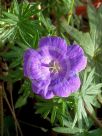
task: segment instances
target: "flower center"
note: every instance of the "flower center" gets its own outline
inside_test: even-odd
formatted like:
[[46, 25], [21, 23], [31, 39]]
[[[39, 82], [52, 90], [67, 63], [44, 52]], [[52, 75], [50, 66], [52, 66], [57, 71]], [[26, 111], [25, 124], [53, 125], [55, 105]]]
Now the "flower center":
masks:
[[52, 62], [51, 62], [49, 67], [50, 71], [50, 72], [54, 73], [58, 73], [59, 72], [61, 68], [59, 64], [57, 64], [59, 63], [54, 61]]

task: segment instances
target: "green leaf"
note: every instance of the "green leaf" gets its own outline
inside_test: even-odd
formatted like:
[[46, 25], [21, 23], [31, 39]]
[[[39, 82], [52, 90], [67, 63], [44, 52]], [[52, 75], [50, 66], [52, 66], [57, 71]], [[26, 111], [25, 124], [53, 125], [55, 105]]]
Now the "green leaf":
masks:
[[12, 81], [14, 83], [15, 82], [23, 79], [23, 72], [19, 67], [18, 69], [10, 71], [9, 70], [7, 77], [6, 75], [4, 76], [0, 76], [0, 79], [6, 81]]
[[19, 97], [17, 101], [16, 100], [15, 108], [19, 108], [23, 106], [27, 103], [27, 100], [30, 95], [30, 88], [31, 90], [30, 82], [25, 81], [23, 85], [22, 86], [21, 90], [19, 91], [22, 93]]
[[102, 136], [102, 129], [100, 128], [96, 129], [95, 129], [88, 131], [84, 132], [80, 134], [80, 133], [74, 135], [77, 136]]
[[25, 97], [21, 96], [21, 98], [20, 96], [16, 103], [15, 108], [19, 108], [23, 106], [27, 103], [27, 97], [23, 96]]
[[21, 59], [19, 58], [20, 59], [16, 59], [12, 61], [9, 67], [10, 68], [14, 68], [20, 65], [21, 63]]
[[10, 59], [11, 60], [12, 59], [16, 59], [14, 58], [18, 59], [16, 58], [21, 59], [22, 58], [24, 51], [22, 48], [14, 46], [13, 48], [12, 46], [12, 48], [9, 52], [3, 53], [0, 54], [5, 58], [9, 60]]
[[78, 115], [78, 122], [79, 128], [82, 128], [82, 112], [83, 102], [81, 97], [79, 97], [78, 104], [77, 115], [78, 113], [77, 117]]
[[98, 83], [100, 84], [95, 84], [97, 85], [94, 84], [87, 89], [86, 94], [89, 95], [98, 95], [96, 94], [101, 93], [102, 83]]
[[14, 14], [6, 12], [3, 12], [3, 13], [6, 17], [15, 21], [16, 22], [18, 22], [18, 17]]
[[[37, 105], [37, 108], [36, 113], [38, 113], [42, 115], [44, 119], [47, 118], [48, 115], [50, 114], [52, 107], [50, 109], [48, 105], [46, 105], [43, 107]], [[44, 105], [44, 104], [43, 103], [43, 105]]]
[[102, 21], [102, 15], [101, 17], [102, 11], [102, 6], [99, 6], [101, 7], [97, 9], [93, 6], [88, 6], [88, 15], [90, 27], [90, 32], [93, 43], [95, 47], [96, 50], [101, 44], [102, 42], [101, 38], [102, 40], [102, 31], [101, 33], [102, 26], [100, 22]]
[[102, 136], [102, 129], [100, 128], [93, 130], [89, 131], [89, 132], [88, 136]]
[[55, 120], [57, 111], [57, 107], [54, 106], [52, 110], [51, 117], [51, 123], [53, 124]]
[[[66, 101], [61, 98], [54, 98], [50, 100], [46, 100], [40, 99], [42, 100], [37, 99], [38, 101], [36, 104], [36, 113], [40, 113], [44, 118], [49, 117], [48, 115], [50, 115], [50, 119], [52, 124], [56, 123], [54, 122], [59, 122], [61, 126], [65, 125], [63, 123], [63, 117], [64, 119], [66, 115], [66, 119], [69, 114], [67, 114], [68, 110], [67, 112], [67, 104], [64, 102]], [[69, 120], [69, 117], [68, 118]]]
[[18, 1], [17, 0], [13, 0], [13, 4], [12, 2], [13, 6], [13, 8], [16, 15], [19, 15], [19, 8]]
[[32, 4], [28, 3], [29, 4], [25, 3], [25, 4], [26, 5], [22, 4], [26, 7], [21, 9], [25, 9], [24, 10], [21, 15], [23, 18], [27, 18], [33, 16], [39, 12], [40, 10], [37, 8], [38, 4], [39, 3], [30, 3]]
[[89, 33], [87, 32], [88, 33], [84, 33], [68, 25], [66, 21], [63, 21], [62, 26], [64, 28], [64, 32], [65, 31], [74, 38], [74, 39], [85, 51], [85, 53], [92, 57], [94, 56], [94, 47], [93, 42]]
[[73, 128], [69, 127], [70, 128], [62, 127], [56, 127], [52, 129], [54, 130], [54, 131], [59, 133], [68, 134], [72, 134], [81, 133], [85, 130], [81, 129], [80, 129], [76, 127]]
[[97, 18], [96, 8], [92, 6], [88, 6], [88, 11], [87, 9], [88, 13], [89, 21], [90, 27], [90, 31], [91, 37], [93, 41], [94, 46], [96, 44], [97, 30], [97, 24], [99, 20], [95, 19]]
[[74, 94], [75, 100], [75, 114], [76, 112], [75, 117], [73, 123], [73, 128], [78, 121], [78, 124], [79, 128], [83, 128], [84, 126], [83, 120], [88, 128], [90, 126], [89, 121], [86, 110], [85, 106], [85, 104], [87, 108], [91, 114], [95, 114], [94, 107], [100, 108], [100, 105], [97, 99], [97, 95], [101, 93], [102, 83], [97, 84], [96, 82], [95, 84], [95, 69], [90, 70], [86, 69], [82, 74], [82, 85], [79, 92], [78, 92]]
[[93, 71], [92, 69], [88, 76], [86, 80], [87, 71], [85, 71], [84, 76], [84, 77], [83, 80], [84, 78], [83, 83], [81, 88], [85, 93], [85, 89], [86, 91], [90, 85], [91, 85], [94, 78], [94, 74], [95, 70], [94, 68]]
[[95, 83], [95, 69], [93, 69], [89, 72], [86, 70], [85, 70], [83, 79], [81, 88], [83, 97], [87, 95], [90, 96], [91, 95], [95, 96], [101, 92], [102, 84], [102, 83], [97, 83], [99, 84]]
[[[49, 35], [53, 33], [54, 33], [55, 29], [55, 26], [51, 24], [51, 20], [49, 18], [45, 18], [42, 13], [40, 13], [40, 17], [39, 17], [41, 22], [44, 26], [46, 29], [48, 33], [47, 36], [49, 33]], [[44, 29], [44, 31], [45, 31], [45, 30]]]
[[25, 2], [25, 1], [18, 4], [17, 0], [13, 0], [13, 2], [11, 8], [10, 7], [9, 11], [4, 11], [0, 21], [0, 40], [5, 42], [5, 41], [9, 40], [9, 41], [13, 40], [14, 42], [19, 39], [19, 41], [23, 41], [23, 43], [25, 43], [28, 47], [32, 47], [31, 46], [34, 42], [34, 37], [37, 33], [38, 35], [38, 30], [40, 29], [39, 26], [39, 21], [38, 19], [34, 20], [36, 19], [31, 19], [32, 15], [34, 16], [36, 13], [36, 16], [39, 11], [37, 7], [38, 5], [38, 3], [33, 3]]
[[12, 136], [16, 135], [15, 130], [15, 125], [14, 120], [11, 116], [7, 115], [4, 117], [4, 136]]

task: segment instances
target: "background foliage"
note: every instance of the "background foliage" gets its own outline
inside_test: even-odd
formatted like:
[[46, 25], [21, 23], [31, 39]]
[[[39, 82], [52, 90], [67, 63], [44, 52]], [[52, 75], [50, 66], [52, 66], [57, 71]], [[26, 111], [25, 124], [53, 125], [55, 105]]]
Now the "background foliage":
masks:
[[[40, 0], [31, 2], [26, 0], [22, 1], [12, 0], [7, 7], [7, 2], [1, 0], [0, 21], [0, 130], [1, 136], [5, 135], [6, 136], [23, 135], [18, 114], [23, 107], [27, 105], [29, 99], [33, 102], [33, 106], [35, 110], [34, 114], [40, 115], [51, 123], [51, 128], [57, 135], [58, 133], [67, 134], [78, 136], [102, 136], [102, 115], [99, 119], [98, 114], [102, 109], [102, 94], [101, 90], [102, 86], [102, 46], [102, 24], [101, 26], [102, 18], [102, 5], [97, 10], [92, 4], [93, 1], [90, 0], [87, 6], [87, 15], [83, 16], [77, 16], [76, 11], [76, 7], [83, 4], [81, 0], [77, 0], [77, 2], [74, 0]], [[32, 48], [36, 49], [38, 45], [38, 41], [42, 36], [46, 36], [48, 35], [53, 35], [60, 36], [66, 39], [68, 44], [75, 43], [79, 44], [83, 48], [88, 59], [88, 63], [86, 69], [80, 73], [81, 82], [82, 82], [80, 89], [67, 98], [56, 98], [49, 100], [45, 100], [36, 95], [32, 93], [30, 81], [23, 76], [23, 57], [24, 51], [28, 48]], [[33, 121], [33, 127], [39, 127], [34, 125]], [[11, 134], [11, 129], [13, 130]]]

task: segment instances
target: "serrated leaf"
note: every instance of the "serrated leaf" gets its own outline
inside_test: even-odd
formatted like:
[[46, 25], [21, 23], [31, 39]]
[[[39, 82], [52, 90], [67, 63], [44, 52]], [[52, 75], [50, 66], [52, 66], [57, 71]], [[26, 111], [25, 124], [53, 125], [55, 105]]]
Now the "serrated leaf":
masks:
[[66, 21], [63, 21], [62, 26], [67, 33], [72, 36], [77, 43], [85, 50], [85, 53], [92, 57], [94, 56], [94, 47], [93, 42], [89, 33], [87, 32], [88, 33], [84, 33], [68, 25]]
[[[75, 96], [76, 105], [75, 110], [76, 108], [75, 113], [76, 111], [75, 117], [73, 122], [73, 126], [75, 126], [76, 122], [80, 122], [77, 124], [79, 124], [79, 128], [82, 128], [83, 124], [83, 118], [87, 126], [89, 126], [89, 123], [87, 114], [86, 109], [87, 108], [90, 113], [93, 114], [95, 113], [94, 108], [95, 107], [99, 108], [100, 106], [99, 102], [97, 100], [97, 95], [101, 93], [102, 84], [100, 82], [99, 84], [95, 83], [94, 79], [95, 77], [95, 69], [93, 69], [90, 71], [88, 71], [87, 68], [84, 72], [84, 75], [82, 77], [82, 85], [80, 91], [81, 92], [76, 93]], [[86, 104], [86, 107], [85, 106]]]
[[98, 20], [96, 19], [97, 17], [96, 8], [93, 6], [88, 6], [88, 11], [87, 9], [88, 13], [89, 21], [90, 27], [90, 31], [91, 37], [95, 46], [96, 43], [97, 29], [97, 24]]
[[[19, 39], [25, 43], [30, 48], [33, 43], [33, 41], [34, 37], [39, 29], [39, 22], [38, 18], [37, 20], [30, 19], [32, 15], [33, 15], [33, 16], [39, 12], [38, 7], [37, 9], [38, 3], [33, 3], [25, 2], [25, 1], [21, 3], [18, 4], [17, 0], [13, 0], [13, 2], [11, 8], [10, 7], [9, 11], [5, 11], [4, 10], [3, 15], [0, 21], [0, 40], [5, 41], [10, 40], [8, 41], [13, 40], [15, 42], [16, 38], [17, 40]], [[4, 31], [2, 28], [4, 28], [5, 27]]]
[[91, 85], [94, 78], [94, 74], [95, 70], [94, 68], [89, 74], [86, 80], [87, 71], [85, 71], [84, 75], [84, 79], [83, 84], [81, 88], [84, 92], [90, 85]]
[[55, 120], [57, 111], [57, 108], [55, 107], [53, 107], [51, 115], [51, 123], [53, 124]]
[[102, 42], [101, 40], [102, 36], [102, 31], [101, 33], [102, 26], [100, 22], [102, 21], [102, 15], [101, 17], [102, 11], [102, 6], [101, 6], [97, 9], [93, 6], [89, 5], [91, 6], [88, 6], [88, 15], [90, 27], [90, 32], [93, 43], [96, 49], [99, 47]]
[[101, 93], [102, 83], [98, 83], [100, 84], [95, 84], [97, 85], [93, 84], [86, 90], [86, 94], [89, 95], [95, 95], [96, 93], [96, 95], [100, 93]]

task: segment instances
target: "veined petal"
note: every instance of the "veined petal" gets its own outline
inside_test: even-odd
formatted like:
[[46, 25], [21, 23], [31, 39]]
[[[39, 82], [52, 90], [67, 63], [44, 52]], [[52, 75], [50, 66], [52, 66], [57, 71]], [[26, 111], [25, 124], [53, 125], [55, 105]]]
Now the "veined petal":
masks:
[[60, 82], [63, 82], [63, 80], [68, 79], [70, 76], [71, 71], [70, 66], [70, 62], [68, 57], [67, 56], [64, 58], [63, 59], [63, 55], [62, 58], [59, 60], [57, 61], [59, 61], [58, 66], [59, 64], [59, 68], [58, 72], [53, 73], [49, 74], [51, 75], [51, 82], [50, 86], [52, 86], [52, 87]]
[[49, 69], [47, 67], [43, 67], [41, 64], [41, 58], [40, 54], [36, 51], [32, 49], [28, 49], [28, 51], [27, 49], [24, 55], [24, 66], [23, 64], [24, 70], [24, 75], [32, 80], [33, 79], [39, 80], [42, 79], [42, 80], [47, 79], [50, 74]]
[[59, 58], [60, 57], [61, 59], [62, 55], [63, 57], [65, 53], [66, 55], [67, 49], [67, 45], [65, 40], [59, 37], [53, 37], [55, 36], [51, 37], [46, 37], [42, 38], [39, 42], [39, 47], [42, 52], [46, 52], [47, 56], [50, 56], [54, 58]]
[[67, 97], [72, 93], [76, 91], [80, 88], [80, 78], [79, 77], [75, 75], [76, 76], [70, 77], [67, 81], [66, 79], [61, 82], [60, 82], [57, 84], [52, 88], [54, 95], [61, 97]]
[[71, 71], [76, 73], [82, 71], [84, 68], [85, 70], [85, 68], [87, 64], [87, 58], [85, 57], [83, 49], [78, 45], [71, 45], [73, 46], [68, 46], [67, 51], [67, 56], [69, 56], [70, 63], [71, 67]]
[[52, 61], [52, 57], [49, 52], [48, 47], [44, 46], [46, 47], [40, 48], [38, 49], [38, 53], [42, 56], [41, 61], [43, 63], [48, 64]]
[[48, 87], [50, 83], [50, 79], [46, 80], [43, 80], [36, 83], [33, 79], [32, 84], [32, 88], [33, 92], [39, 95], [45, 99], [50, 99], [54, 97], [54, 96], [53, 92], [48, 90]]

